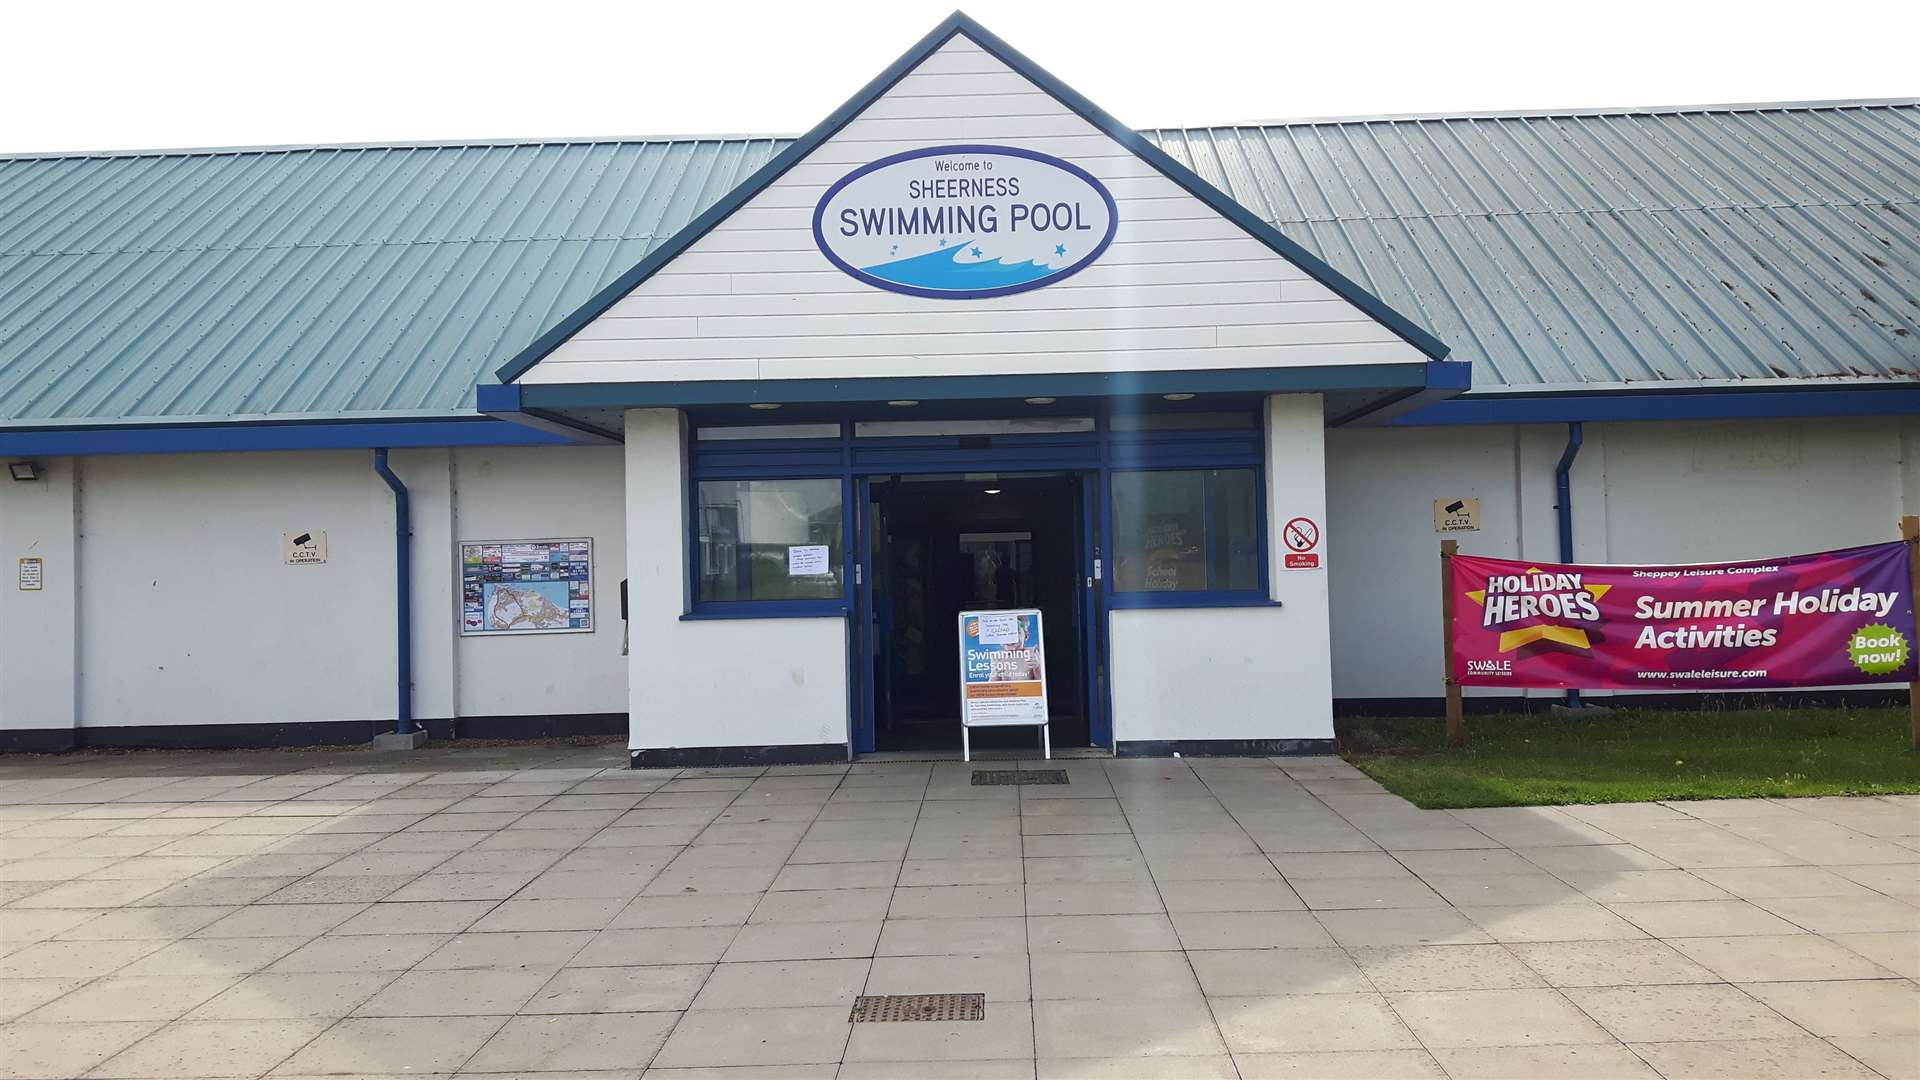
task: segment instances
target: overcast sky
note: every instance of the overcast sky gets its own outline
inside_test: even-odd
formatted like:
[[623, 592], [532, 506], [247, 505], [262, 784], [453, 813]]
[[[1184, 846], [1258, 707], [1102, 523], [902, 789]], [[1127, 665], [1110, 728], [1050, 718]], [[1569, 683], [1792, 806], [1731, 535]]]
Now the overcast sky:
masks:
[[[13, 3], [4, 7], [8, 57], [0, 67], [0, 152], [610, 134], [797, 133], [815, 123], [953, 9], [928, 0], [631, 0], [627, 3], [349, 0], [307, 5], [173, 0], [166, 3]], [[974, 0], [964, 10], [1124, 121], [1138, 127], [1322, 116], [1608, 105], [1684, 104], [1920, 95], [1920, 73], [1907, 54], [1920, 34], [1920, 4], [1905, 0], [1821, 6], [1626, 0], [1595, 4], [1296, 2]]]

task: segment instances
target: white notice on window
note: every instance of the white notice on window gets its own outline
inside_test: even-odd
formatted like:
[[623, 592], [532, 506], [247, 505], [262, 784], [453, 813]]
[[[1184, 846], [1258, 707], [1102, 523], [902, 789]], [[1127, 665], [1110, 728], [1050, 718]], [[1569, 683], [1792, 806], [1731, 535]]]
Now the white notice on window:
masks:
[[979, 625], [978, 642], [983, 645], [994, 645], [1017, 644], [1023, 639], [1017, 615], [1011, 612], [983, 612], [979, 614]]
[[18, 589], [22, 591], [38, 591], [42, 589], [43, 573], [43, 563], [40, 557], [21, 557], [18, 564]]
[[787, 547], [788, 571], [790, 576], [823, 576], [831, 573], [829, 562], [829, 549], [827, 545], [800, 545]]

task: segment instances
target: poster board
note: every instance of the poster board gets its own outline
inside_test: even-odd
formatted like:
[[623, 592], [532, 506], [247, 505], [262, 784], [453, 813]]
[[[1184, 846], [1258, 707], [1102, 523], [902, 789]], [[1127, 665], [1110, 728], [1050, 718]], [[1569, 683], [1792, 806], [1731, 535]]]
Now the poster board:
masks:
[[964, 756], [971, 756], [966, 737], [967, 729], [978, 727], [1040, 726], [1044, 743], [1048, 721], [1042, 614], [1037, 608], [966, 611], [959, 613], [961, 717]]
[[589, 537], [498, 541], [464, 541], [459, 544], [460, 604], [459, 628], [461, 636], [495, 636], [591, 632], [593, 628], [592, 542]]

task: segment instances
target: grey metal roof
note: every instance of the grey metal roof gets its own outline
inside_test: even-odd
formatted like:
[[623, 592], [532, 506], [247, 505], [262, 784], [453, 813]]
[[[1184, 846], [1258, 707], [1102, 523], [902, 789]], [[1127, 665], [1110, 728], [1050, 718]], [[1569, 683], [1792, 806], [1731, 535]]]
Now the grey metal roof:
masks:
[[1167, 152], [1454, 348], [1452, 358], [1473, 361], [1475, 391], [1593, 388], [1610, 385], [1920, 378], [1920, 105], [1906, 101], [1380, 119], [1146, 131]]
[[0, 419], [74, 421], [471, 412], [476, 382], [763, 164], [784, 141], [733, 139], [289, 149], [30, 157], [0, 161]]
[[[780, 151], [785, 138], [573, 140], [28, 156], [0, 159], [0, 423], [132, 422], [244, 416], [435, 415], [471, 411], [474, 385]], [[1478, 391], [1632, 383], [1920, 378], [1920, 105], [1885, 102], [1295, 123], [1146, 131], [1161, 147], [1473, 361]]]

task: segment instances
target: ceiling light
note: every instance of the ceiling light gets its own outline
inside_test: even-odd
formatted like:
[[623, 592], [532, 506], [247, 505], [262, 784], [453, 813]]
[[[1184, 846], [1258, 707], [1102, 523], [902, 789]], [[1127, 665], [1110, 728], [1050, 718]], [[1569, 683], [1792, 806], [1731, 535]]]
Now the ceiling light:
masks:
[[913, 407], [921, 403], [917, 400], [907, 399], [901, 399], [899, 400], [890, 400], [885, 403], [892, 407]]
[[748, 404], [750, 408], [756, 410], [776, 410], [782, 407], [780, 403], [758, 402]]
[[997, 495], [1001, 493], [1002, 489], [996, 488], [989, 488], [987, 489], [983, 489], [985, 494], [990, 495]]
[[33, 461], [14, 461], [9, 463], [9, 471], [13, 480], [27, 482], [37, 481], [42, 474], [40, 463]]
[[1057, 399], [1053, 397], [1031, 397], [1023, 399], [1026, 404], [1037, 406], [1054, 404]]
[[1191, 400], [1196, 396], [1192, 393], [1169, 393], [1162, 395], [1163, 399], [1170, 402], [1178, 402]]

